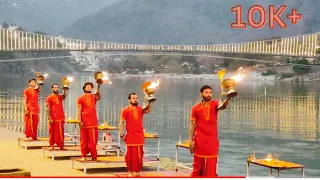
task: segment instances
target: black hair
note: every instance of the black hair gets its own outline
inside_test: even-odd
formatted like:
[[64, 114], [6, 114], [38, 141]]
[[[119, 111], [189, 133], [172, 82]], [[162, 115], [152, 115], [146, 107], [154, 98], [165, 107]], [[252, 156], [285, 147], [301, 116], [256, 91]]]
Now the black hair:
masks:
[[205, 85], [200, 88], [200, 92], [202, 93], [207, 89], [213, 90], [212, 89], [210, 86], [206, 85]]
[[94, 87], [93, 83], [89, 82], [86, 82], [83, 87], [83, 90], [85, 93], [85, 89], [87, 85], [90, 85], [93, 89]]
[[135, 93], [130, 93], [128, 96], [128, 100], [130, 100], [132, 95], [138, 95]]
[[32, 78], [34, 79], [30, 79], [29, 82], [30, 83], [33, 81], [37, 82], [36, 81], [36, 79]]
[[59, 85], [58, 84], [52, 84], [51, 88], [52, 88], [56, 85], [59, 87]]

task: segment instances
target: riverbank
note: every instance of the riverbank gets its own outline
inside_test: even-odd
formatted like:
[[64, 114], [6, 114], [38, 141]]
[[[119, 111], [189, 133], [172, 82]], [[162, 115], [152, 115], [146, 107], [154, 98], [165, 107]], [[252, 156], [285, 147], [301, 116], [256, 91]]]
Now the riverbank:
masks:
[[[20, 137], [24, 137], [23, 133], [13, 131], [5, 128], [0, 127], [0, 169], [22, 168], [30, 172], [32, 176], [115, 176], [114, 173], [125, 173], [127, 168], [123, 165], [120, 165], [115, 168], [104, 168], [106, 165], [91, 166], [95, 168], [88, 171], [88, 174], [84, 174], [82, 170], [76, 169], [71, 169], [71, 160], [69, 159], [57, 160], [53, 161], [49, 158], [43, 158], [41, 149], [31, 149], [25, 150], [24, 148], [18, 147], [17, 138]], [[177, 175], [182, 176], [188, 176], [188, 172], [183, 171], [181, 174], [176, 174], [174, 171], [174, 167], [175, 163], [169, 158], [161, 158], [160, 168], [163, 170], [159, 172], [155, 172], [154, 168], [148, 167], [144, 169], [144, 174], [152, 176], [152, 174], [160, 175], [159, 173], [163, 175], [169, 176], [173, 176]], [[81, 166], [76, 166], [76, 168], [81, 168]]]
[[[113, 74], [111, 75], [111, 79], [149, 79], [147, 80], [154, 79], [162, 79], [183, 80], [219, 80], [218, 76], [215, 74], [176, 74], [172, 73], [174, 74], [143, 74], [139, 75], [129, 74]], [[247, 72], [243, 77], [242, 81], [258, 81], [273, 82], [277, 81], [290, 82], [297, 81], [295, 80], [296, 78], [300, 79], [298, 81], [311, 81], [306, 77], [302, 78], [302, 76], [295, 77], [283, 79], [280, 79], [274, 75], [266, 76], [262, 76], [261, 73], [255, 72]], [[225, 77], [223, 78], [227, 78], [237, 75], [233, 73], [226, 73]]]
[[[184, 80], [219, 80], [217, 74], [184, 74], [166, 73], [163, 73], [159, 74], [110, 74], [111, 79], [149, 79], [147, 80], [154, 79], [161, 79]], [[243, 80], [247, 81], [251, 81], [274, 82], [278, 81], [285, 82], [311, 82], [320, 81], [320, 79], [319, 78], [315, 78], [309, 79], [311, 78], [306, 75], [307, 76], [295, 76], [288, 78], [283, 79], [279, 79], [276, 75], [262, 76], [260, 72], [250, 71], [252, 72], [246, 72], [243, 77]], [[90, 72], [86, 72], [76, 73], [78, 72], [63, 74], [61, 73], [49, 74], [49, 76], [92, 76], [96, 72], [94, 71]], [[225, 77], [223, 78], [227, 78], [237, 75], [234, 73], [226, 73]], [[22, 77], [25, 75], [10, 75], [9, 73], [8, 77]], [[28, 76], [32, 77], [32, 74]], [[6, 77], [5, 75], [1, 77]]]

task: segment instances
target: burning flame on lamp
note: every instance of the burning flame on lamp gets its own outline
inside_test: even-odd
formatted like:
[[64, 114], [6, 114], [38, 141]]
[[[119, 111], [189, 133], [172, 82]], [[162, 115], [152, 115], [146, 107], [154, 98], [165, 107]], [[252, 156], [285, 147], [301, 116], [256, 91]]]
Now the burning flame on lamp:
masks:
[[68, 76], [67, 79], [69, 82], [73, 82], [74, 81], [73, 77]]
[[48, 77], [49, 75], [46, 73], [43, 75], [42, 76], [40, 72], [36, 72], [37, 79], [36, 77], [38, 85], [43, 85], [44, 83], [44, 79]]
[[145, 94], [145, 98], [148, 99], [149, 104], [150, 103], [156, 101], [156, 98], [154, 96], [155, 90], [159, 85], [160, 83], [159, 78], [158, 80], [151, 82], [145, 82], [142, 87], [143, 90]]
[[243, 67], [241, 67], [237, 70], [241, 72], [239, 73], [238, 74], [238, 75], [230, 77], [232, 79], [237, 82], [242, 80], [244, 76], [244, 75], [245, 74], [241, 73], [245, 71]]
[[109, 80], [109, 77], [107, 72], [102, 72], [103, 76], [102, 80], [104, 81], [108, 81], [108, 84], [112, 84], [111, 80]]
[[230, 77], [232, 79], [236, 81], [237, 82], [242, 80], [244, 76], [244, 74], [240, 73], [238, 73], [238, 75]]
[[272, 155], [270, 154], [268, 154], [265, 159], [268, 163], [269, 162], [273, 160]]
[[158, 87], [160, 83], [159, 78], [158, 80], [151, 82], [151, 84], [145, 89], [157, 88]]
[[109, 78], [108, 75], [108, 73], [106, 72], [101, 72], [99, 71], [95, 73], [94, 76], [94, 77], [96, 81], [98, 85], [99, 83], [99, 85], [105, 83], [103, 82], [108, 82], [108, 84], [112, 84], [112, 83]]

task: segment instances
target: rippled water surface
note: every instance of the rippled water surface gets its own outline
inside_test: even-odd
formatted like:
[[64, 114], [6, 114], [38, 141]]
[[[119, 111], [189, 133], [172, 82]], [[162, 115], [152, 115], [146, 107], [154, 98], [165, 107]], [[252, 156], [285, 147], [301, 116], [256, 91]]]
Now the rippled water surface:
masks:
[[[268, 152], [281, 159], [307, 165], [305, 172], [306, 176], [320, 176], [319, 115], [319, 85], [307, 83], [302, 84], [253, 82], [244, 81], [237, 85], [238, 96], [231, 101], [228, 108], [219, 114], [220, 153], [219, 160], [219, 175], [246, 175], [246, 160], [249, 153], [254, 149], [258, 157], [264, 158]], [[212, 85], [215, 99], [219, 97], [220, 87], [218, 80], [176, 80], [160, 79], [161, 83], [160, 88], [156, 93], [157, 101], [153, 105], [151, 113], [145, 116], [144, 123], [146, 131], [158, 133], [161, 137], [161, 156], [175, 157], [175, 145], [181, 133], [182, 139], [187, 139], [190, 109], [199, 99], [199, 89], [202, 85], [207, 84]], [[143, 95], [141, 88], [144, 79], [114, 79], [112, 85], [103, 85], [101, 90], [103, 98], [97, 105], [100, 123], [106, 121], [112, 125], [118, 125], [119, 118], [121, 109], [127, 105], [127, 97], [130, 92], [138, 92], [142, 105]], [[28, 79], [21, 78], [6, 79], [2, 78], [0, 90], [0, 126], [23, 132], [23, 91], [27, 86]], [[71, 86], [69, 93], [64, 105], [67, 118], [73, 118], [76, 114], [76, 98], [82, 94], [82, 85], [87, 81], [93, 81], [92, 77], [77, 77], [75, 82]], [[50, 77], [46, 83], [40, 95], [41, 118], [39, 126], [39, 133], [42, 137], [47, 136], [48, 129], [45, 112], [45, 98], [51, 92], [50, 83], [60, 83], [60, 77]], [[268, 169], [257, 167], [253, 167], [250, 175], [268, 175]], [[180, 160], [186, 162], [193, 160], [188, 150], [181, 149]], [[280, 174], [285, 177], [301, 175], [299, 170], [291, 170]], [[157, 150], [156, 142], [148, 140], [146, 146], [149, 150]], [[74, 126], [66, 125], [66, 131], [73, 131]]]

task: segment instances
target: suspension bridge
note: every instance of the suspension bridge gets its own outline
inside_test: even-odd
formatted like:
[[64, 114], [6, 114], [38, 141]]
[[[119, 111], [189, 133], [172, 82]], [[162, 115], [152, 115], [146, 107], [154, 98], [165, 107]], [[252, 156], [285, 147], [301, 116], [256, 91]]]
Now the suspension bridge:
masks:
[[221, 44], [199, 45], [158, 45], [136, 44], [113, 43], [109, 42], [90, 41], [60, 37], [25, 32], [12, 29], [0, 28], [0, 52], [32, 52], [41, 51], [45, 52], [60, 51], [104, 51], [117, 52], [115, 51], [128, 52], [155, 53], [179, 53], [202, 54], [215, 54], [222, 53], [245, 54], [254, 54], [278, 56], [304, 57], [311, 58], [317, 56], [317, 50], [320, 46], [320, 32], [290, 37], [257, 41], [238, 43]]

